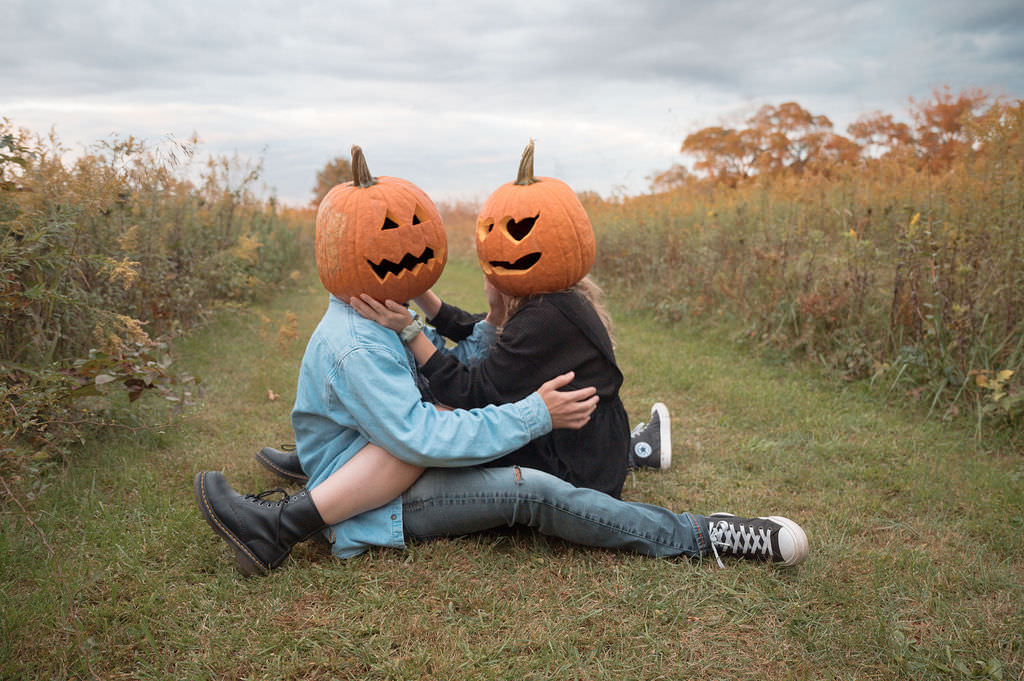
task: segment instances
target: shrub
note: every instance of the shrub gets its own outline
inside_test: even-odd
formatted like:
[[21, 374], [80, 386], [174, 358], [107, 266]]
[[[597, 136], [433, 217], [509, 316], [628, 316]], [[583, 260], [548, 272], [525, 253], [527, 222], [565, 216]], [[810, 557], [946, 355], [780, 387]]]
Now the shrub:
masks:
[[148, 146], [137, 139], [115, 137], [95, 144], [72, 161], [55, 135], [43, 140], [4, 121], [0, 125], [0, 319], [0, 409], [4, 410], [0, 438], [30, 437], [54, 447], [81, 436], [81, 428], [54, 426], [97, 422], [93, 418], [64, 419], [89, 391], [121, 386], [132, 402], [144, 388], [154, 388], [170, 399], [182, 399], [192, 379], [171, 371], [164, 340], [202, 320], [211, 309], [226, 301], [245, 301], [266, 293], [295, 276], [295, 268], [311, 258], [312, 212], [281, 209], [275, 199], [257, 200], [253, 188], [263, 169], [238, 159], [212, 158], [201, 168], [192, 167], [197, 140]]

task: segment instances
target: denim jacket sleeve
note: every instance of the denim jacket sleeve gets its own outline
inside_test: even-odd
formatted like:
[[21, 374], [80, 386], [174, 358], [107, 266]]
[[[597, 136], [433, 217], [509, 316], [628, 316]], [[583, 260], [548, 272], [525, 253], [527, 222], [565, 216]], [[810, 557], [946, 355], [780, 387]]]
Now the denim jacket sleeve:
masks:
[[340, 359], [331, 376], [332, 390], [356, 421], [363, 435], [401, 460], [420, 466], [459, 467], [487, 462], [514, 450], [551, 430], [550, 416], [539, 394], [534, 393], [515, 403], [470, 410], [445, 411], [423, 402], [409, 371], [406, 358], [398, 354], [402, 349], [396, 336], [396, 348], [370, 343], [353, 348]]
[[424, 332], [440, 353], [454, 357], [460, 363], [467, 366], [474, 366], [480, 363], [487, 355], [489, 350], [497, 341], [498, 336], [496, 328], [485, 320], [480, 320], [474, 326], [470, 335], [453, 346], [448, 347], [443, 336], [431, 327], [425, 327]]

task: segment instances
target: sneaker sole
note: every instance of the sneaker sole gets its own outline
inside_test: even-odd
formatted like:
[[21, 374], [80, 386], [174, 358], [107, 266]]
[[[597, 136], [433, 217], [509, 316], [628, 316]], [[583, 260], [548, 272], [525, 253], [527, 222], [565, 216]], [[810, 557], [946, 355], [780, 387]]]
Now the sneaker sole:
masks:
[[269, 568], [264, 565], [249, 552], [241, 541], [230, 532], [219, 520], [207, 500], [204, 482], [205, 472], [199, 472], [194, 479], [194, 493], [197, 504], [204, 518], [211, 528], [228, 543], [234, 552], [238, 569], [245, 576], [261, 576], [269, 573]]
[[[806, 560], [809, 552], [809, 543], [805, 532], [797, 523], [785, 517], [779, 516], [766, 516], [767, 519], [775, 522], [789, 531], [793, 537], [794, 551], [793, 555], [788, 559], [784, 561], [772, 561], [772, 563], [787, 567], [790, 567], [798, 565]], [[719, 518], [736, 517], [734, 514], [721, 512], [709, 514], [708, 518], [721, 517]]]
[[774, 521], [790, 531], [794, 539], [794, 554], [787, 560], [781, 562], [781, 565], [789, 567], [797, 565], [801, 563], [806, 559], [809, 552], [809, 543], [805, 532], [797, 523], [785, 517], [777, 516], [768, 516], [768, 519]]
[[659, 418], [660, 456], [658, 468], [664, 470], [669, 468], [671, 464], [671, 430], [668, 410], [665, 404], [659, 402], [652, 405], [652, 414], [657, 413]]

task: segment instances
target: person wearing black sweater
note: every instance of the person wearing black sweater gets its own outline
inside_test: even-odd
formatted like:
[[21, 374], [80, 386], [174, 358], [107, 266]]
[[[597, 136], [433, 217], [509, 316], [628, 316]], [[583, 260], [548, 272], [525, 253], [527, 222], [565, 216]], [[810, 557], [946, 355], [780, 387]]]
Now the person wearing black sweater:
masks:
[[[428, 380], [431, 393], [441, 404], [466, 409], [491, 404], [502, 404], [519, 400], [534, 391], [538, 379], [574, 371], [575, 377], [569, 388], [595, 386], [600, 399], [589, 423], [579, 430], [559, 429], [533, 441], [522, 448], [488, 464], [494, 466], [518, 465], [546, 471], [580, 487], [590, 487], [619, 498], [628, 469], [629, 425], [627, 415], [618, 393], [624, 378], [617, 364], [609, 331], [594, 305], [599, 289], [587, 278], [572, 288], [518, 300], [504, 324], [497, 342], [480, 363], [470, 367], [443, 353], [431, 352], [426, 362], [420, 362], [420, 371]], [[448, 338], [463, 334], [468, 316], [456, 307], [442, 303], [429, 323]], [[411, 322], [408, 316], [395, 314], [392, 327]], [[420, 299], [421, 307], [434, 307]]]

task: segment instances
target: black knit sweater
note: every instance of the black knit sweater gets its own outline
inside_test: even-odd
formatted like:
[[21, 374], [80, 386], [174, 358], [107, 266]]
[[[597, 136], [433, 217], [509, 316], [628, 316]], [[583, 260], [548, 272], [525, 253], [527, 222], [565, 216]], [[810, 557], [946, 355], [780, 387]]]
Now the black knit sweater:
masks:
[[[623, 377], [615, 361], [610, 338], [592, 306], [577, 292], [568, 290], [534, 297], [526, 301], [506, 323], [499, 339], [479, 365], [466, 367], [450, 356], [437, 353], [420, 369], [438, 402], [457, 408], [468, 408], [516, 401], [537, 390], [542, 383], [570, 370], [575, 372], [574, 382], [565, 389], [594, 386], [601, 398], [590, 421], [580, 430], [557, 429], [488, 465], [518, 465], [540, 469], [562, 478], [579, 487], [589, 487], [619, 497], [626, 476], [629, 435], [628, 418], [618, 393]], [[446, 304], [431, 322], [439, 332], [450, 338], [463, 338], [471, 318], [462, 311]]]

